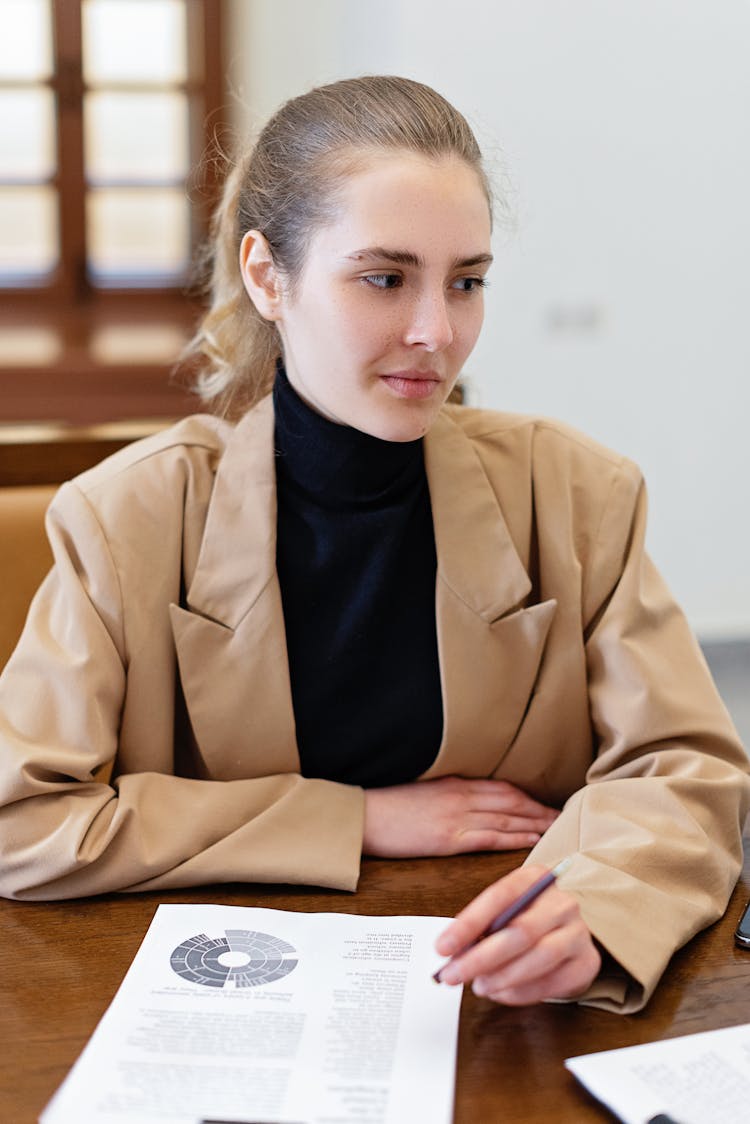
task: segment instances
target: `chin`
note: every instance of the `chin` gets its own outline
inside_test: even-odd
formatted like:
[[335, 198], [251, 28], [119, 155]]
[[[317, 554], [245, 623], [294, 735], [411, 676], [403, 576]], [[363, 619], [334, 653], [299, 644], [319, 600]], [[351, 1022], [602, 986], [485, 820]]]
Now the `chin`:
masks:
[[437, 411], [421, 415], [413, 414], [406, 417], [396, 418], [390, 417], [378, 422], [368, 418], [368, 423], [360, 428], [372, 436], [384, 441], [402, 443], [414, 441], [426, 435], [437, 415]]

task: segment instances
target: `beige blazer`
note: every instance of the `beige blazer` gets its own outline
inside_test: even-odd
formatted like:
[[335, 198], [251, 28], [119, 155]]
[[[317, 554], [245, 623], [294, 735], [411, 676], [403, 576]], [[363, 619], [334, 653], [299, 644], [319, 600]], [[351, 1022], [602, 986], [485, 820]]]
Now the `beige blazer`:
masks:
[[[55, 565], [33, 602], [23, 636], [0, 681], [0, 894], [21, 899], [55, 899], [118, 889], [159, 889], [222, 881], [281, 881], [355, 889], [361, 854], [363, 795], [358, 788], [300, 776], [275, 551], [276, 510], [272, 402], [267, 397], [237, 424], [197, 416], [123, 451], [61, 488], [47, 515]], [[591, 989], [589, 1001], [631, 1011], [645, 1002], [673, 950], [724, 911], [741, 859], [740, 828], [749, 800], [748, 762], [687, 625], [644, 552], [645, 498], [640, 474], [631, 463], [562, 426], [539, 419], [446, 407], [424, 442], [438, 558], [436, 605], [445, 728], [439, 754], [426, 775], [501, 776], [564, 812], [529, 857], [548, 864], [575, 853], [565, 886], [577, 895], [590, 930], [623, 968]]]

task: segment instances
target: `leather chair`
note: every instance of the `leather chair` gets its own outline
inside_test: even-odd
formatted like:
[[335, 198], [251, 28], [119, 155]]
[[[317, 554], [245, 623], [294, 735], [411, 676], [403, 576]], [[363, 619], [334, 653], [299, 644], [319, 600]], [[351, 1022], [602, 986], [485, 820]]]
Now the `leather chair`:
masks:
[[44, 529], [44, 513], [56, 490], [55, 486], [34, 486], [0, 487], [0, 670], [5, 665], [20, 636], [31, 599], [52, 563], [52, 557]]

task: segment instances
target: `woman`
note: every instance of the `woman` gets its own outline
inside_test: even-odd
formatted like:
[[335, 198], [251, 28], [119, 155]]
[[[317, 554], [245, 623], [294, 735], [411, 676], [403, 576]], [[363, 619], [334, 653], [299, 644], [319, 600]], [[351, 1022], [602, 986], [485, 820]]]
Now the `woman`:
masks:
[[626, 1011], [644, 1004], [674, 948], [722, 913], [739, 870], [741, 818], [748, 803], [747, 761], [686, 625], [643, 551], [645, 500], [640, 474], [624, 459], [554, 422], [445, 406], [482, 323], [482, 287], [490, 261], [490, 193], [475, 140], [463, 118], [431, 89], [399, 78], [368, 78], [323, 87], [283, 106], [229, 178], [217, 222], [212, 304], [193, 346], [206, 360], [200, 391], [219, 416], [197, 416], [120, 453], [61, 489], [48, 514], [55, 561], [0, 685], [2, 893], [27, 900], [236, 880], [301, 882], [355, 889], [361, 855], [406, 856], [532, 848], [531, 863], [485, 891], [441, 937], [440, 953], [456, 953], [544, 868], [575, 852], [570, 874], [506, 930], [455, 959], [442, 978], [509, 1004], [572, 997]]

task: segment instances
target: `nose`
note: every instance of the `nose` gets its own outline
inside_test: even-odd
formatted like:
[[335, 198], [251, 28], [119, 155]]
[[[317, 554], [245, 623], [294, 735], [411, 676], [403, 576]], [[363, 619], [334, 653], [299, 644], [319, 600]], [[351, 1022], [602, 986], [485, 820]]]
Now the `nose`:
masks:
[[405, 334], [405, 343], [414, 346], [421, 346], [430, 351], [438, 352], [448, 347], [453, 341], [454, 331], [445, 293], [441, 291], [431, 291], [423, 293], [415, 300]]

